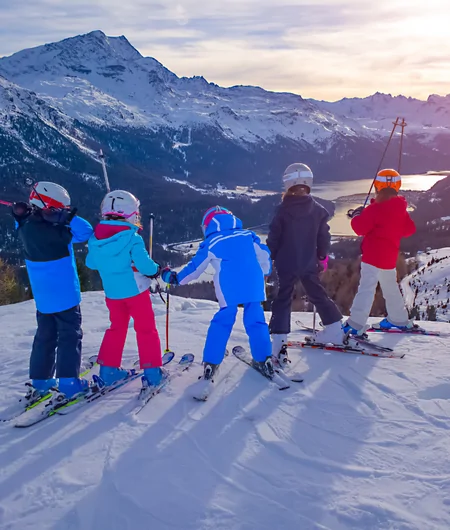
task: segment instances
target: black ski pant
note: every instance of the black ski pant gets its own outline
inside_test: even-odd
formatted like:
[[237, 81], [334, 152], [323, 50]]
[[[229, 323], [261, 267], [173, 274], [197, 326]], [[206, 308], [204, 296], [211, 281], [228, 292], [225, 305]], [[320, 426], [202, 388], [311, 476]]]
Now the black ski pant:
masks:
[[270, 323], [270, 332], [273, 334], [288, 334], [291, 330], [291, 313], [292, 297], [296, 283], [300, 280], [311, 303], [315, 306], [323, 324], [328, 325], [342, 320], [342, 315], [336, 305], [328, 296], [319, 278], [319, 272], [302, 274], [282, 273], [278, 272], [279, 284], [279, 291], [272, 305], [272, 315]]
[[34, 340], [30, 360], [30, 379], [48, 380], [54, 377], [63, 378], [79, 377], [82, 349], [82, 332], [81, 325], [82, 321], [80, 305], [64, 311], [50, 314], [45, 314], [37, 311], [37, 329]]

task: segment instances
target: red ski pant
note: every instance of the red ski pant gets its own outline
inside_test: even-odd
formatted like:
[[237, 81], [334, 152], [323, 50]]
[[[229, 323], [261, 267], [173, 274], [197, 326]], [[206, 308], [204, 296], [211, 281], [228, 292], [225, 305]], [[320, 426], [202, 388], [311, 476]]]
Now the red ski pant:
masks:
[[130, 319], [133, 318], [138, 348], [141, 369], [162, 366], [161, 346], [156, 324], [149, 291], [145, 291], [137, 296], [124, 299], [106, 299], [106, 304], [110, 313], [111, 326], [105, 333], [98, 356], [98, 364], [110, 367], [120, 367]]

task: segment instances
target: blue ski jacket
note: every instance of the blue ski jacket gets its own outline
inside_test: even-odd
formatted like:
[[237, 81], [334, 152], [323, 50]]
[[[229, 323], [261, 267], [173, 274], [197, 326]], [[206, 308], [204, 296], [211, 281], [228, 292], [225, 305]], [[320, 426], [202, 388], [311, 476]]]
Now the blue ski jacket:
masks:
[[32, 290], [37, 310], [41, 313], [48, 314], [62, 312], [79, 305], [81, 298], [81, 292], [72, 243], [83, 243], [87, 241], [93, 232], [92, 226], [85, 220], [76, 215], [68, 225], [48, 222], [42, 216], [40, 210], [36, 209], [31, 215], [18, 221], [16, 226], [25, 251], [25, 261]]
[[232, 215], [221, 215], [215, 217], [208, 227], [205, 234], [205, 240], [200, 246], [195, 256], [178, 274], [178, 280], [181, 285], [186, 284], [200, 276], [211, 263], [215, 271], [214, 282], [216, 294], [220, 307], [234, 306], [254, 302], [261, 302], [265, 300], [265, 287], [264, 276], [270, 274], [271, 270], [270, 250], [260, 240], [254, 232], [243, 229], [241, 220]]
[[112, 299], [123, 299], [133, 297], [150, 288], [150, 279], [146, 276], [153, 276], [158, 272], [159, 266], [149, 256], [142, 238], [138, 233], [138, 227], [125, 221], [101, 221], [95, 229], [95, 233], [90, 239], [88, 245], [89, 249], [85, 264], [91, 269], [99, 271], [102, 281], [106, 297]]

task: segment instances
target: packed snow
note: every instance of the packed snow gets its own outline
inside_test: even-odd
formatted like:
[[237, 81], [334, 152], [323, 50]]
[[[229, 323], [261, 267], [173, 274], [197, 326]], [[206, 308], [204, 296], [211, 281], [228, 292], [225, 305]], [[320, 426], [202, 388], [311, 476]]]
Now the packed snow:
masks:
[[[206, 403], [195, 402], [189, 394], [201, 371], [201, 352], [209, 320], [218, 307], [211, 302], [172, 298], [170, 345], [179, 357], [189, 350], [197, 355], [195, 366], [154, 398], [138, 417], [129, 415], [139, 386], [137, 381], [101, 400], [66, 416], [58, 416], [21, 431], [8, 424], [0, 424], [0, 528], [7, 530], [75, 530], [151, 528], [158, 530], [317, 530], [442, 530], [450, 528], [450, 462], [447, 451], [450, 444], [450, 345], [445, 337], [395, 336], [373, 338], [407, 354], [404, 359], [385, 359], [308, 350], [291, 352], [292, 371], [304, 373], [305, 382], [281, 392], [231, 355], [225, 359], [214, 392]], [[33, 301], [0, 308], [1, 410], [21, 394], [27, 375], [28, 357], [35, 329]], [[86, 293], [83, 300], [85, 356], [96, 353], [108, 320], [102, 293]], [[165, 308], [156, 296], [154, 302], [159, 329], [163, 337]], [[131, 360], [137, 355], [134, 334], [130, 329], [124, 359]], [[247, 344], [240, 318], [229, 345]], [[450, 325], [426, 322], [427, 328], [448, 333]], [[312, 315], [302, 314], [300, 318], [311, 325]], [[299, 330], [292, 337], [302, 337]]]

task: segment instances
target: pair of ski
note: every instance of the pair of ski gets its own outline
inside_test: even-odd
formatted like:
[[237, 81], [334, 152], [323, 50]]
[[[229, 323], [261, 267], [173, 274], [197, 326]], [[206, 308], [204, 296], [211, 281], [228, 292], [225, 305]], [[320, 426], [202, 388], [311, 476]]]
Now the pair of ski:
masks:
[[[271, 378], [267, 373], [260, 370], [253, 364], [250, 352], [242, 346], [235, 346], [232, 351], [233, 355], [239, 360], [256, 371], [268, 380], [276, 385], [280, 391], [289, 389], [291, 383], [303, 383], [303, 377], [296, 375], [291, 375], [287, 372], [284, 371], [284, 366], [278, 361], [274, 360], [274, 374]], [[207, 380], [202, 379], [198, 384], [198, 388], [194, 389], [193, 398], [198, 401], [207, 401], [214, 387], [213, 379]]]
[[[412, 328], [408, 329], [403, 329], [393, 328], [389, 329], [375, 328], [371, 327], [366, 329], [361, 339], [363, 339], [369, 344], [373, 344], [368, 340], [367, 333], [374, 333], [397, 334], [415, 335], [432, 336], [442, 336], [441, 332], [436, 331], [432, 331], [422, 328], [416, 324]], [[297, 324], [307, 331], [314, 331], [312, 327], [306, 326], [299, 320], [297, 320], [296, 323]], [[358, 340], [361, 338], [355, 336]], [[352, 338], [354, 336], [349, 336]]]
[[[54, 392], [50, 391], [40, 398], [34, 399], [32, 395], [33, 389], [31, 382], [27, 382], [25, 385], [30, 389], [28, 394], [19, 400], [5, 411], [0, 414], [0, 423], [11, 421], [20, 416], [36, 408], [50, 400], [54, 394]], [[80, 373], [80, 378], [88, 378], [93, 368], [97, 366], [96, 360], [97, 356], [93, 356], [88, 362], [84, 364], [84, 371]]]
[[[55, 415], [67, 415], [84, 406], [106, 396], [112, 392], [143, 376], [143, 370], [137, 370], [133, 368], [129, 372], [127, 377], [118, 381], [111, 385], [105, 386], [97, 375], [93, 375], [92, 380], [93, 382], [88, 391], [77, 395], [69, 399], [60, 393], [56, 391], [52, 394], [50, 400], [39, 407], [33, 407], [32, 411], [25, 411], [25, 413], [17, 417], [14, 426], [20, 428], [29, 427]], [[137, 398], [138, 403], [131, 413], [136, 415], [140, 412], [152, 398], [163, 390], [175, 375], [179, 375], [188, 370], [194, 360], [194, 354], [185, 354], [177, 364], [176, 369], [171, 371], [165, 371], [164, 377], [160, 384], [156, 386], [143, 386]], [[175, 354], [172, 352], [166, 352], [163, 357], [163, 366], [168, 365], [173, 359]], [[88, 371], [88, 372], [94, 368], [94, 364]], [[85, 371], [85, 375], [89, 375]]]
[[[348, 353], [387, 358], [402, 358], [406, 355], [395, 353], [392, 348], [387, 347], [376, 344], [370, 341], [366, 333], [375, 332], [391, 334], [401, 334], [431, 336], [440, 336], [440, 333], [426, 330], [416, 325], [409, 330], [392, 329], [386, 330], [375, 328], [371, 328], [367, 329], [365, 334], [361, 336], [357, 336], [349, 335], [347, 340], [354, 342], [354, 347], [350, 344], [339, 345], [331, 344], [324, 344], [313, 341], [310, 337], [306, 337], [305, 341], [288, 341], [288, 347], [297, 348], [309, 348]], [[301, 321], [295, 322], [302, 327], [305, 331], [314, 332], [313, 328], [304, 325]], [[367, 347], [360, 347], [360, 343]]]
[[284, 363], [278, 359], [272, 357], [272, 361], [274, 366], [274, 376], [270, 377], [266, 372], [261, 371], [253, 364], [250, 352], [241, 346], [235, 346], [232, 351], [233, 355], [248, 366], [250, 366], [267, 379], [273, 382], [281, 391], [290, 388], [290, 383], [301, 383], [305, 380], [300, 375], [292, 374], [287, 370], [288, 362]]

